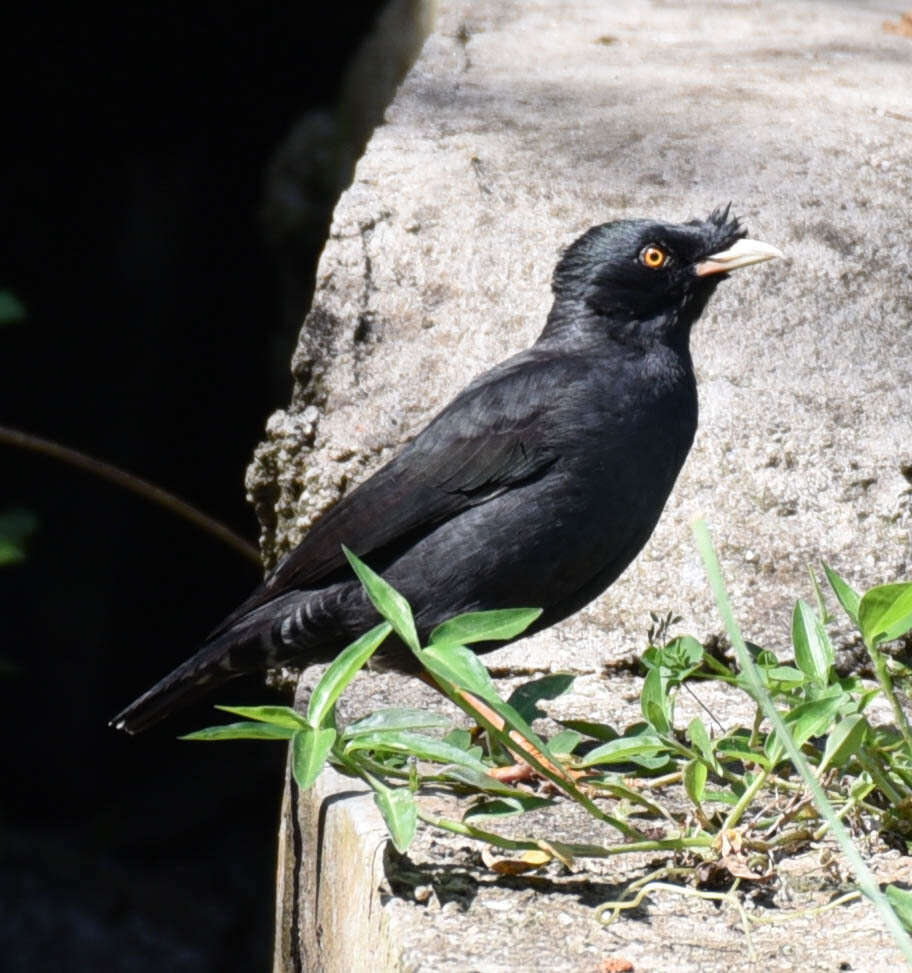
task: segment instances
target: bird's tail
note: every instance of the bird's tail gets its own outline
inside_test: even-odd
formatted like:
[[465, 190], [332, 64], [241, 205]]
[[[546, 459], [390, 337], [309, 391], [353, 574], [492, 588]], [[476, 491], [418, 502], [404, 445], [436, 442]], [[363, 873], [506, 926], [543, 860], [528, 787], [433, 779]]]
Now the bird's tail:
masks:
[[[244, 614], [231, 616], [219, 626], [196, 654], [170, 673], [111, 720], [110, 726], [131, 734], [141, 732], [218, 686], [244, 673], [279, 666], [294, 658], [316, 659], [319, 651], [336, 643], [340, 634], [335, 627], [335, 613], [324, 606], [320, 611], [302, 607], [302, 593], [291, 591], [267, 602]], [[365, 597], [365, 605], [373, 611]]]
[[232, 661], [230, 649], [236, 644], [236, 633], [230, 632], [204, 645], [195, 655], [171, 672], [112, 719], [109, 725], [132, 735], [142, 731], [167, 717], [173, 712], [191, 703], [215, 687], [243, 673], [246, 669], [235, 665]]

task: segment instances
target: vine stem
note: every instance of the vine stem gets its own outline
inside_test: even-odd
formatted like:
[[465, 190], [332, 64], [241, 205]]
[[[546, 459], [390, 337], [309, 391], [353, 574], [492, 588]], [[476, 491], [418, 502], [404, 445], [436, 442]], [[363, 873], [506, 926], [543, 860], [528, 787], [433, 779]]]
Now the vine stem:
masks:
[[877, 645], [869, 642], [866, 637], [865, 644], [874, 667], [876, 679], [889, 702], [896, 722], [910, 755], [912, 755], [912, 731], [907, 718], [895, 694], [884, 655]]
[[[707, 835], [662, 839], [647, 839], [612, 845], [578, 844], [552, 841], [553, 846], [566, 850], [573, 858], [607, 858], [622, 854], [656, 851], [678, 851], [688, 848], [711, 848], [714, 839]], [[527, 838], [508, 838], [499, 834], [451, 819], [430, 814], [419, 807], [418, 818], [426, 823], [461, 836], [482, 840], [492, 845], [510, 850], [539, 850], [550, 842]]]
[[135, 475], [80, 451], [23, 431], [0, 425], [0, 443], [21, 448], [34, 453], [47, 456], [112, 482], [167, 510], [188, 521], [225, 543], [258, 565], [261, 563], [259, 550], [231, 529], [175, 495]]

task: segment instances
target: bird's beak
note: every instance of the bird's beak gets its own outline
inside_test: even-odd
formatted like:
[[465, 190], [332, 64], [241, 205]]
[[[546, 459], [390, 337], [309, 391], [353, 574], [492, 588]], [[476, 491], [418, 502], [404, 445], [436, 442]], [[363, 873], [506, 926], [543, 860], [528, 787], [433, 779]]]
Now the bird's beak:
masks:
[[713, 254], [695, 265], [695, 272], [699, 277], [727, 272], [742, 267], [776, 258], [784, 258], [784, 254], [777, 248], [757, 240], [747, 239], [739, 239], [729, 249]]

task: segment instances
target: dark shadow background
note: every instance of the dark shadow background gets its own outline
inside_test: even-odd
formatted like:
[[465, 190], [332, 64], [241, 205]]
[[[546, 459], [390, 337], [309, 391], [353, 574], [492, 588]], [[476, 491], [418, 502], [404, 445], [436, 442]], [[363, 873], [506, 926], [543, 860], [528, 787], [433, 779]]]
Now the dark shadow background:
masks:
[[[94, 454], [170, 489], [255, 541], [256, 525], [244, 498], [243, 474], [270, 411], [288, 402], [287, 353], [293, 336], [283, 332], [279, 275], [258, 217], [266, 164], [293, 122], [307, 109], [332, 103], [348, 60], [383, 4], [375, 1], [334, 5], [236, 2], [205, 7], [131, 2], [93, 13], [86, 7], [23, 6], [5, 15], [3, 173], [0, 189], [0, 289], [10, 289], [27, 307], [27, 321], [0, 328], [0, 420]], [[3, 741], [0, 759], [0, 953], [7, 970], [257, 970], [271, 965], [275, 841], [285, 748], [263, 744], [194, 744], [175, 741], [176, 734], [219, 720], [208, 701], [147, 735], [129, 739], [106, 728], [108, 718], [193, 650], [201, 638], [259, 580], [257, 567], [194, 527], [116, 488], [46, 459], [0, 445], [0, 511], [24, 506], [39, 518], [24, 563], [0, 569], [0, 659], [15, 668], [0, 675]], [[225, 690], [223, 702], [265, 702], [275, 697], [255, 678]], [[319, 248], [300, 254], [312, 274]]]

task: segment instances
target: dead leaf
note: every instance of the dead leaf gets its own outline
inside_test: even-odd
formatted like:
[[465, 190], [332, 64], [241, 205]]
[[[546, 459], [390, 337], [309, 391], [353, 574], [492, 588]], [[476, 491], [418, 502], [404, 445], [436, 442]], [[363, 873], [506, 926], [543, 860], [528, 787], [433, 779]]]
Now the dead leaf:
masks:
[[912, 38], [912, 10], [902, 14], [898, 23], [887, 21], [883, 23], [884, 32]]
[[497, 856], [491, 848], [483, 848], [482, 853], [483, 863], [492, 871], [502, 875], [515, 876], [539, 869], [551, 861], [554, 857], [543, 850], [530, 850], [525, 852], [518, 858], [509, 858]]
[[728, 854], [713, 862], [707, 862], [697, 868], [698, 885], [713, 888], [727, 887], [736, 878], [757, 883], [764, 883], [772, 881], [775, 877], [775, 871], [758, 872], [749, 867], [746, 857], [735, 854]]
[[610, 958], [603, 960], [598, 969], [598, 973], [634, 973], [634, 965], [628, 960], [619, 957], [615, 958]]

